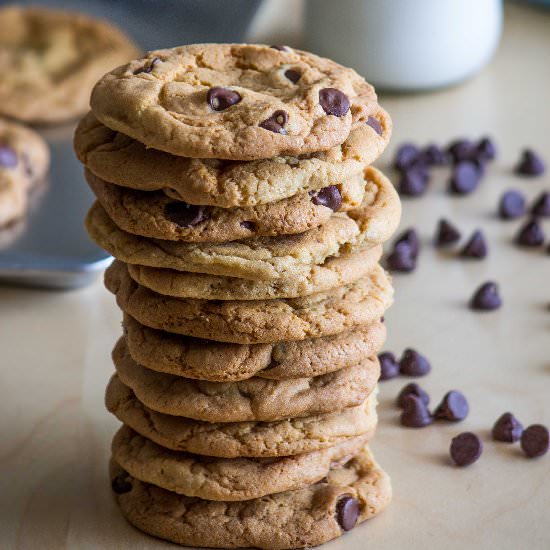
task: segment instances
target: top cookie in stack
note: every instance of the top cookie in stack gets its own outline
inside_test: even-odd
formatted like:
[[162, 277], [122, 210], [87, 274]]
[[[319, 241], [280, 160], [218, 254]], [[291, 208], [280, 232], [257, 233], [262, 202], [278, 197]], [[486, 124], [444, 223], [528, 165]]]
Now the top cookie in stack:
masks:
[[143, 530], [176, 542], [196, 546], [286, 548], [320, 544], [379, 512], [391, 498], [388, 479], [365, 448], [376, 427], [375, 390], [380, 368], [376, 356], [384, 341], [385, 329], [380, 320], [392, 300], [391, 282], [378, 264], [382, 246], [399, 224], [400, 202], [390, 182], [369, 164], [383, 151], [391, 134], [391, 120], [377, 102], [373, 88], [354, 72], [331, 61], [286, 47], [208, 44], [157, 51], [110, 72], [99, 81], [92, 94], [91, 111], [76, 128], [75, 147], [97, 201], [88, 214], [87, 227], [93, 239], [117, 258], [104, 279], [124, 313], [125, 333], [112, 352], [117, 372], [107, 389], [107, 406], [126, 426], [113, 440], [113, 488], [125, 516]]

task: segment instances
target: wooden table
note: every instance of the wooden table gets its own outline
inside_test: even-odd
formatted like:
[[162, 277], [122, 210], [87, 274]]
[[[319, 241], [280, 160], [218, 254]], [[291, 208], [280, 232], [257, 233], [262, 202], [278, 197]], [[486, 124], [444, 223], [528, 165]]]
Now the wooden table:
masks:
[[[550, 189], [550, 175], [532, 182], [518, 180], [510, 173], [521, 147], [529, 144], [544, 154], [550, 165], [550, 17], [542, 12], [509, 5], [502, 45], [491, 65], [472, 81], [453, 89], [421, 95], [382, 96], [383, 103], [393, 116], [395, 129], [392, 151], [401, 140], [445, 142], [456, 136], [494, 135], [500, 155], [478, 193], [466, 199], [449, 199], [444, 192], [446, 172], [441, 171], [426, 198], [405, 203], [403, 227], [416, 226], [426, 241], [416, 274], [395, 277], [396, 303], [386, 317], [390, 333], [387, 348], [399, 353], [407, 346], [416, 347], [433, 361], [433, 373], [421, 382], [436, 402], [448, 389], [462, 389], [470, 400], [471, 414], [463, 424], [432, 426], [422, 430], [401, 429], [393, 402], [405, 379], [382, 384], [379, 431], [373, 447], [380, 462], [392, 474], [395, 496], [392, 507], [377, 519], [326, 547], [334, 549], [518, 549], [540, 550], [549, 548], [550, 456], [529, 462], [515, 446], [492, 443], [487, 436], [494, 420], [504, 411], [511, 410], [526, 424], [537, 422], [550, 424], [550, 310], [550, 259], [541, 252], [520, 251], [509, 243], [519, 224], [499, 222], [494, 216], [496, 201], [504, 188], [519, 187], [531, 198], [544, 188]], [[106, 474], [110, 438], [118, 423], [103, 408], [103, 391], [112, 369], [109, 353], [120, 332], [120, 313], [99, 282], [89, 288], [66, 293], [0, 288], [0, 390], [0, 549], [83, 549], [134, 550], [173, 547], [138, 533], [124, 522], [112, 501]], [[489, 238], [491, 253], [486, 262], [468, 263], [434, 252], [428, 242], [440, 215], [452, 218], [466, 233], [481, 226]], [[450, 438], [461, 430], [474, 430], [485, 438], [485, 451], [478, 464], [461, 471], [448, 465], [447, 452]], [[488, 278], [500, 282], [505, 303], [501, 311], [483, 315], [470, 313], [464, 305], [474, 288]]]

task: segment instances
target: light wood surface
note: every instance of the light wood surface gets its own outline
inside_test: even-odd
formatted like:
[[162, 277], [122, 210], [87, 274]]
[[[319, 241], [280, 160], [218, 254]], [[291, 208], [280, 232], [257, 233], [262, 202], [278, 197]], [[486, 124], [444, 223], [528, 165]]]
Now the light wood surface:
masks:
[[[435, 402], [450, 388], [464, 391], [472, 405], [469, 419], [458, 425], [439, 425], [420, 430], [401, 429], [393, 400], [406, 379], [382, 384], [380, 424], [374, 448], [377, 457], [393, 478], [395, 497], [391, 508], [377, 519], [325, 547], [333, 550], [386, 549], [549, 549], [550, 457], [529, 461], [522, 456], [518, 447], [492, 443], [486, 436], [496, 417], [511, 409], [525, 424], [539, 422], [550, 424], [550, 310], [550, 256], [519, 250], [509, 243], [519, 224], [499, 222], [494, 216], [496, 202], [503, 188], [518, 187], [532, 198], [543, 188], [550, 189], [550, 175], [536, 181], [517, 180], [510, 172], [521, 147], [529, 144], [544, 154], [550, 165], [550, 70], [550, 16], [539, 11], [511, 5], [507, 12], [503, 42], [493, 63], [475, 79], [454, 89], [422, 95], [382, 96], [383, 104], [394, 117], [395, 131], [392, 149], [402, 140], [443, 142], [460, 135], [476, 137], [488, 132], [498, 141], [499, 157], [478, 193], [466, 199], [450, 199], [444, 192], [446, 172], [437, 176], [427, 198], [406, 202], [402, 228], [415, 224], [426, 242], [415, 275], [395, 277], [396, 303], [386, 317], [390, 335], [386, 348], [399, 352], [412, 345], [430, 357], [434, 372], [421, 382]], [[99, 283], [87, 289], [64, 293], [0, 288], [0, 389], [0, 549], [79, 549], [137, 550], [174, 547], [141, 534], [125, 524], [112, 501], [106, 473], [110, 439], [118, 423], [103, 409], [103, 391], [112, 369], [109, 352], [120, 332], [120, 316], [113, 299]], [[482, 263], [468, 263], [434, 252], [429, 243], [437, 219], [444, 215], [455, 221], [466, 233], [481, 226], [490, 241], [490, 257]], [[451, 437], [462, 430], [474, 430], [485, 438], [485, 452], [477, 464], [461, 471], [448, 465], [447, 450]], [[505, 303], [501, 311], [483, 315], [470, 313], [464, 305], [474, 288], [488, 278], [500, 282]]]

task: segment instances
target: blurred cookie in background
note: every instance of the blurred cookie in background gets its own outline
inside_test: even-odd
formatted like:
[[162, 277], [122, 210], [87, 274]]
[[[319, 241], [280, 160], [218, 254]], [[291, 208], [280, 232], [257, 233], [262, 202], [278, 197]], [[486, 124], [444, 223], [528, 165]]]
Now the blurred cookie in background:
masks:
[[77, 13], [33, 7], [24, 7], [11, 5], [0, 9], [0, 114], [31, 123], [42, 123], [53, 124], [75, 118], [86, 112], [90, 92], [93, 85], [105, 72], [140, 55], [139, 49], [118, 29], [105, 21]]
[[7, 121], [0, 119], [0, 228], [4, 228], [23, 217], [28, 208], [30, 192], [44, 182], [49, 166], [50, 154], [47, 144], [36, 132], [17, 123]]

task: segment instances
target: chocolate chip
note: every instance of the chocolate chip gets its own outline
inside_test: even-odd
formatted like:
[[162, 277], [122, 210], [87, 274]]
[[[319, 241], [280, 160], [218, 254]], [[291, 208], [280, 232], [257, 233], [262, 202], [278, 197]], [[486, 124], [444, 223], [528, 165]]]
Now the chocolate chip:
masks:
[[386, 261], [387, 268], [391, 271], [396, 272], [412, 272], [416, 267], [416, 260], [412, 250], [409, 244], [405, 242], [395, 244], [393, 251], [387, 256]]
[[469, 305], [472, 310], [481, 311], [490, 311], [495, 310], [501, 307], [502, 301], [498, 291], [498, 287], [496, 283], [492, 282], [486, 282], [478, 288], [470, 300]]
[[458, 467], [463, 467], [471, 465], [479, 459], [483, 450], [483, 446], [481, 441], [478, 436], [471, 432], [464, 432], [453, 438], [450, 447], [450, 454], [453, 461]]
[[480, 181], [480, 171], [477, 165], [470, 160], [466, 160], [460, 162], [454, 166], [450, 182], [450, 191], [455, 194], [462, 195], [468, 194], [474, 191], [477, 187]]
[[240, 222], [240, 224], [242, 227], [250, 231], [254, 231], [256, 229], [256, 225], [254, 222], [250, 221], [244, 221]]
[[537, 423], [526, 428], [522, 433], [520, 442], [522, 450], [528, 458], [534, 458], [542, 456], [547, 453], [550, 444], [549, 437], [549, 430], [544, 426]]
[[447, 149], [447, 152], [451, 157], [454, 162], [457, 163], [467, 160], [469, 160], [475, 156], [475, 147], [473, 143], [469, 140], [463, 139], [459, 139], [450, 143]]
[[371, 116], [368, 116], [366, 123], [369, 126], [375, 130], [375, 131], [378, 135], [382, 135], [383, 133], [383, 129], [381, 124], [379, 120]]
[[535, 216], [542, 217], [550, 217], [550, 192], [542, 192], [535, 201], [531, 209], [531, 213]]
[[428, 407], [430, 399], [428, 394], [416, 383], [409, 383], [402, 389], [398, 395], [396, 403], [398, 407], [403, 408], [404, 406], [404, 401], [407, 396], [413, 395], [420, 399]]
[[523, 216], [525, 212], [525, 198], [521, 192], [514, 190], [509, 190], [501, 196], [499, 204], [499, 216], [503, 219], [514, 219]]
[[446, 394], [434, 412], [434, 417], [438, 419], [453, 421], [461, 421], [468, 415], [469, 409], [468, 403], [465, 397], [460, 391], [452, 390]]
[[484, 137], [476, 144], [476, 153], [478, 158], [485, 160], [493, 160], [496, 156], [496, 148], [493, 141], [488, 137]]
[[135, 70], [133, 74], [135, 75], [143, 73], [147, 74], [151, 73], [155, 66], [161, 62], [160, 58], [156, 57], [155, 57], [150, 60], [146, 62], [144, 66], [136, 70]]
[[341, 528], [345, 531], [349, 531], [355, 527], [360, 513], [360, 508], [358, 500], [348, 495], [344, 495], [337, 500], [336, 507], [336, 519]]
[[293, 69], [287, 69], [284, 74], [286, 78], [295, 84], [296, 83], [300, 80], [301, 76], [302, 76], [301, 73]]
[[132, 485], [130, 475], [126, 472], [122, 472], [112, 479], [111, 485], [113, 492], [119, 495], [132, 491]]
[[542, 227], [536, 219], [532, 219], [522, 226], [516, 237], [516, 243], [521, 246], [530, 247], [537, 247], [544, 244], [545, 236]]
[[18, 159], [15, 150], [10, 147], [6, 145], [0, 145], [0, 167], [9, 169], [14, 168], [17, 166]]
[[453, 225], [448, 221], [444, 219], [440, 219], [437, 227], [435, 239], [435, 244], [437, 247], [441, 247], [458, 242], [461, 238], [461, 234], [459, 230]]
[[523, 426], [509, 411], [500, 416], [498, 420], [495, 423], [492, 429], [492, 436], [494, 440], [503, 442], [512, 443], [519, 440], [523, 431]]
[[516, 174], [526, 176], [537, 176], [543, 174], [545, 171], [545, 165], [542, 159], [533, 151], [529, 149], [524, 150], [520, 159], [515, 169]]
[[321, 189], [317, 192], [311, 194], [311, 199], [313, 204], [327, 207], [336, 212], [341, 208], [342, 202], [342, 196], [338, 187], [334, 185], [332, 185]]
[[438, 146], [434, 144], [430, 144], [423, 149], [420, 153], [420, 159], [426, 164], [430, 166], [439, 166], [447, 164], [448, 160], [448, 155]]
[[278, 110], [273, 113], [273, 115], [259, 124], [260, 127], [269, 131], [285, 135], [287, 134], [286, 130], [284, 126], [288, 121], [288, 114], [282, 110]]
[[388, 380], [397, 377], [399, 374], [399, 364], [395, 357], [394, 353], [388, 352], [384, 352], [380, 354], [379, 353], [378, 358], [380, 365], [381, 372], [380, 376], [380, 380]]
[[409, 394], [402, 399], [402, 406], [403, 410], [400, 417], [400, 424], [406, 427], [417, 428], [424, 427], [432, 423], [433, 419], [425, 403], [418, 397], [412, 394]]
[[412, 254], [415, 259], [418, 257], [420, 250], [420, 240], [417, 231], [413, 228], [409, 228], [401, 233], [395, 240], [394, 247], [402, 243], [407, 243], [409, 246]]
[[213, 111], [222, 111], [240, 102], [242, 98], [239, 93], [236, 92], [227, 88], [219, 87], [211, 87], [207, 93], [207, 101]]
[[181, 227], [189, 227], [197, 225], [208, 218], [206, 214], [203, 206], [188, 204], [182, 201], [174, 201], [176, 202], [171, 202], [165, 205], [164, 212], [167, 219]]
[[409, 348], [404, 351], [404, 352], [400, 362], [400, 371], [402, 375], [415, 377], [419, 376], [423, 376], [429, 373], [431, 369], [431, 365], [426, 358], [413, 349]]
[[270, 48], [280, 51], [288, 52], [290, 49], [288, 46], [284, 45], [271, 45]]
[[398, 191], [401, 196], [416, 197], [423, 195], [427, 191], [428, 178], [423, 170], [418, 169], [413, 166], [403, 171], [398, 184]]
[[412, 144], [407, 143], [400, 146], [397, 151], [394, 160], [394, 167], [398, 170], [403, 171], [409, 167], [418, 159], [419, 155], [419, 150], [416, 146]]
[[346, 115], [350, 108], [350, 103], [348, 98], [344, 93], [337, 89], [333, 88], [325, 88], [319, 91], [319, 102], [325, 113], [339, 117]]
[[488, 253], [488, 248], [483, 234], [480, 230], [476, 230], [472, 235], [459, 254], [464, 258], [478, 259], [482, 259], [486, 257]]

